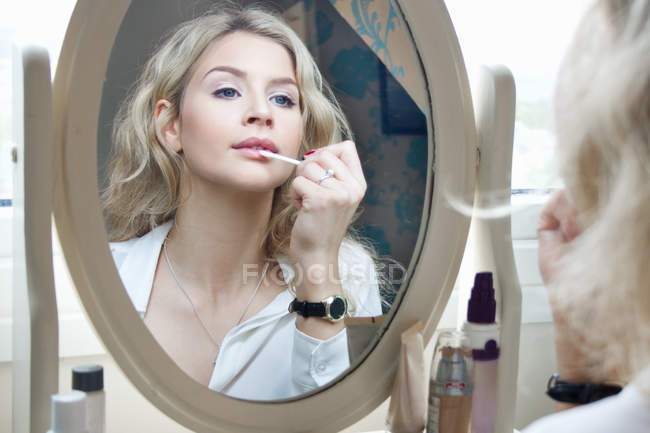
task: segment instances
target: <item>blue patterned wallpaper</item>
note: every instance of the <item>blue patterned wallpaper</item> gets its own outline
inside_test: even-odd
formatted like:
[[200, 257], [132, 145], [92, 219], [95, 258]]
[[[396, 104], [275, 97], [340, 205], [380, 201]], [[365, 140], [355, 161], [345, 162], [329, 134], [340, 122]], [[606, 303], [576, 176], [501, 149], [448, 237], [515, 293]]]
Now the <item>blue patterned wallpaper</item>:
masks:
[[[368, 7], [374, 0], [336, 0], [337, 3], [347, 2], [351, 3], [357, 25], [353, 30], [335, 10], [327, 5], [333, 1], [315, 0], [311, 4], [316, 8], [318, 43], [317, 60], [325, 77], [332, 86], [352, 126], [369, 189], [362, 203], [364, 213], [357, 222], [362, 233], [373, 240], [380, 254], [390, 256], [405, 265], [409, 263], [420, 226], [426, 181], [428, 154], [425, 117], [395, 79], [393, 75], [404, 76], [404, 67], [393, 64], [390, 54], [387, 50], [387, 42], [399, 22], [391, 5], [387, 23], [379, 21], [376, 13], [368, 14]], [[381, 79], [382, 69], [387, 80], [402, 93], [403, 99], [410, 102], [410, 106], [399, 105], [390, 108], [394, 111], [408, 111], [422, 127], [420, 134], [398, 134], [387, 132], [382, 127], [382, 110], [389, 101], [382, 100]], [[371, 36], [373, 41], [370, 47], [361, 39], [361, 35]], [[384, 62], [379, 61], [377, 53], [384, 56]]]
[[[387, 20], [382, 21], [371, 9], [375, 0], [305, 0], [305, 7], [314, 20], [316, 29], [315, 41], [309, 44], [325, 78], [330, 84], [350, 121], [368, 184], [368, 189], [362, 204], [364, 212], [356, 224], [362, 234], [372, 240], [380, 254], [388, 256], [407, 266], [410, 261], [420, 225], [426, 182], [428, 150], [425, 116], [394, 77], [403, 77], [408, 71], [401, 65], [394, 64], [389, 48], [389, 39], [397, 34], [395, 30], [401, 25], [391, 4]], [[394, 115], [406, 116], [411, 125], [417, 125], [418, 133], [406, 134], [387, 129], [384, 115], [387, 110]], [[355, 26], [351, 27], [331, 5], [341, 6], [342, 2], [348, 4], [354, 14]], [[384, 85], [400, 96], [386, 98]], [[361, 36], [371, 37], [372, 43], [365, 43]]]

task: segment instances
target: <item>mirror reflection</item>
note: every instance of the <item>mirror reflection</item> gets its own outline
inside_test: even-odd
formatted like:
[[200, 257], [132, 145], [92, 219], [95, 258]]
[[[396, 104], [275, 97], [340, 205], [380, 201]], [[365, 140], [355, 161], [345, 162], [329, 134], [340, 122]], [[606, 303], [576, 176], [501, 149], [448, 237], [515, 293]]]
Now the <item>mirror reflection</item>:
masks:
[[[157, 341], [188, 376], [216, 391], [238, 398], [268, 400], [293, 397], [331, 382], [360, 356], [398, 293], [420, 229], [428, 159], [423, 83], [410, 42], [391, 1], [295, 1], [274, 2], [274, 9], [207, 2], [145, 1], [134, 1], [127, 12], [112, 50], [103, 91], [98, 138], [99, 182], [111, 249], [119, 274], [132, 303]], [[157, 11], [156, 24], [150, 24], [152, 9]]]

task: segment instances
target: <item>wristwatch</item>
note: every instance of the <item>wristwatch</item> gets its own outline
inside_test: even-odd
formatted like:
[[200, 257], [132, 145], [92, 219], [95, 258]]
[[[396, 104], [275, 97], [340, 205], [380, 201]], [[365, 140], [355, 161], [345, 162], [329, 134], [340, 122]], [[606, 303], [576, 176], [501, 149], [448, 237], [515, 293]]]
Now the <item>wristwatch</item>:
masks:
[[560, 380], [558, 373], [552, 375], [547, 384], [547, 395], [553, 399], [560, 402], [579, 404], [586, 404], [617, 394], [622, 390], [621, 386], [609, 384], [575, 383]]
[[348, 308], [348, 303], [346, 298], [338, 295], [334, 295], [324, 299], [322, 301], [313, 303], [296, 299], [289, 304], [289, 312], [294, 312], [306, 318], [309, 317], [318, 317], [333, 322], [341, 321], [346, 315]]

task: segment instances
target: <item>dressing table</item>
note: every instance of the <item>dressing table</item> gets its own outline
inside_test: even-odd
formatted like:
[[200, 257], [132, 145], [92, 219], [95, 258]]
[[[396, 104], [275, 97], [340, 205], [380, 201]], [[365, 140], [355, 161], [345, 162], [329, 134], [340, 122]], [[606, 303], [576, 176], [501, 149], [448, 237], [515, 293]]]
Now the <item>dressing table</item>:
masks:
[[[46, 51], [26, 46], [15, 55], [20, 68], [23, 136], [17, 139], [16, 170], [21, 175], [14, 194], [16, 222], [15, 262], [18, 270], [14, 293], [15, 339], [14, 401], [15, 433], [46, 431], [49, 427], [50, 395], [59, 391], [57, 314], [51, 264], [50, 217], [53, 213], [68, 268], [90, 321], [118, 366], [146, 399], [179, 423], [197, 432], [337, 432], [360, 420], [388, 398], [397, 364], [401, 332], [421, 319], [425, 344], [432, 339], [455, 283], [467, 289], [474, 270], [492, 270], [497, 283], [502, 349], [499, 367], [497, 432], [513, 430], [521, 297], [512, 254], [509, 220], [474, 220], [448, 205], [449, 197], [480, 206], [487, 191], [509, 191], [514, 117], [514, 84], [509, 71], [501, 66], [479, 70], [471, 87], [452, 24], [442, 0], [407, 0], [379, 1], [339, 0], [326, 2], [375, 54], [385, 69], [383, 91], [404, 91], [422, 116], [425, 132], [420, 143], [422, 183], [418, 201], [416, 227], [383, 221], [383, 238], [412, 235], [409, 251], [398, 253], [407, 273], [369, 344], [360, 350], [351, 367], [332, 383], [297, 398], [269, 402], [233, 399], [207, 389], [186, 376], [155, 341], [131, 305], [111, 259], [97, 194], [101, 186], [101, 159], [106, 120], [111, 118], [110, 101], [119, 97], [108, 92], [107, 83], [119, 81], [120, 46], [139, 27], [126, 25], [138, 15], [137, 0], [79, 0], [71, 18], [52, 87]], [[301, 25], [318, 16], [310, 2], [295, 2], [285, 15], [307, 38], [312, 29]], [[382, 135], [395, 134], [396, 144], [404, 134], [416, 135], [417, 127], [394, 119], [382, 120]], [[390, 198], [390, 187], [380, 175], [368, 182], [384, 192], [371, 197]], [[392, 24], [393, 32], [403, 35], [399, 45], [380, 35]], [[375, 223], [370, 216], [365, 226], [370, 230]], [[381, 103], [394, 101], [388, 95]], [[472, 248], [465, 249], [468, 236]], [[387, 227], [396, 231], [386, 236]]]

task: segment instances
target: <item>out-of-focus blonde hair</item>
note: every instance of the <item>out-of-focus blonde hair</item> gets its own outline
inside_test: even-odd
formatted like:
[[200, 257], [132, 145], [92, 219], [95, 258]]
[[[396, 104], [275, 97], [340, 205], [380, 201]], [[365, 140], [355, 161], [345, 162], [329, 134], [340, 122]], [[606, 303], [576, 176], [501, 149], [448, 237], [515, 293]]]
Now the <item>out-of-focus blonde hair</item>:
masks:
[[[606, 379], [614, 377], [631, 380], [650, 364], [650, 2], [646, 0], [598, 0], [586, 14], [563, 64], [556, 93], [556, 121], [560, 167], [568, 196], [578, 210], [583, 232], [572, 244], [571, 251], [565, 256], [552, 292], [554, 307], [559, 308], [574, 332], [574, 345], [581, 350], [591, 377]], [[650, 398], [650, 374], [636, 379]]]

